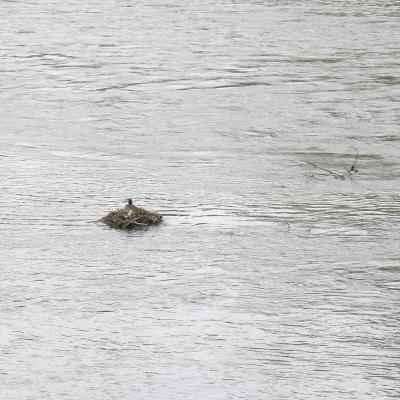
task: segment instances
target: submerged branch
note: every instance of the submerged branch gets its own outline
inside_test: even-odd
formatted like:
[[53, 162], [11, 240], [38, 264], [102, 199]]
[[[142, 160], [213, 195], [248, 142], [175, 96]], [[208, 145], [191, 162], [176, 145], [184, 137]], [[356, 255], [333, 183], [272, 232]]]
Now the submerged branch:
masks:
[[334, 171], [329, 170], [325, 168], [323, 168], [313, 163], [306, 161], [306, 163], [318, 169], [328, 173], [329, 174], [334, 176], [335, 178], [340, 179], [345, 179], [345, 176], [342, 174], [338, 173]]
[[326, 168], [324, 168], [314, 163], [307, 161], [304, 162], [314, 168], [315, 168], [324, 172], [325, 172], [325, 174], [321, 174], [321, 173], [318, 175], [326, 175], [324, 176], [330, 175], [337, 179], [345, 180], [347, 178], [345, 177], [350, 177], [358, 172], [357, 165], [359, 154], [358, 150], [356, 150], [356, 154], [354, 158], [353, 162], [350, 168], [345, 170], [343, 173], [330, 170]]
[[347, 171], [349, 174], [354, 173], [354, 174], [358, 172], [358, 169], [357, 171], [356, 166], [358, 158], [359, 153], [358, 150], [357, 150], [353, 163], [348, 171]]

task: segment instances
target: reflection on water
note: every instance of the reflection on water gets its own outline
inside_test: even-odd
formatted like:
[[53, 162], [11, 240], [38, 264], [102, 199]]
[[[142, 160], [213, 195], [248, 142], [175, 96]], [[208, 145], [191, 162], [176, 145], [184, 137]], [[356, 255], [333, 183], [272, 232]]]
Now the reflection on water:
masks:
[[[399, 113], [398, 2], [369, 0], [364, 2], [224, 1], [214, 4], [210, 2], [79, 1], [33, 3], [22, 1], [2, 1], [0, 180], [1, 288], [0, 380], [2, 400], [63, 398], [160, 399], [398, 399], [399, 251], [400, 196], [398, 192]], [[132, 233], [115, 232], [95, 223], [102, 216], [131, 195], [137, 204], [165, 214], [165, 222], [159, 227]], [[350, 167], [357, 148], [359, 155], [357, 176], [344, 181], [310, 174], [309, 161], [336, 171]]]

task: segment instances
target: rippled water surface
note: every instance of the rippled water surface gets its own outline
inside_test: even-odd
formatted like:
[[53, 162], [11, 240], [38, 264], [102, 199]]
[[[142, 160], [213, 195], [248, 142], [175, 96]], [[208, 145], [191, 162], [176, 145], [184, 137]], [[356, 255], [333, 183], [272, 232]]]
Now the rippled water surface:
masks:
[[[161, 400], [282, 400], [379, 400], [400, 398], [400, 306], [399, 77], [399, 1], [208, 1], [76, 0], [2, 1], [0, 5], [0, 177], [2, 185], [0, 197], [0, 396], [2, 400], [76, 399]], [[138, 205], [163, 213], [166, 221], [157, 228], [128, 233], [111, 230], [95, 222], [130, 195]], [[342, 180], [320, 175], [307, 161], [337, 172], [350, 167], [358, 149], [357, 173], [353, 179]]]

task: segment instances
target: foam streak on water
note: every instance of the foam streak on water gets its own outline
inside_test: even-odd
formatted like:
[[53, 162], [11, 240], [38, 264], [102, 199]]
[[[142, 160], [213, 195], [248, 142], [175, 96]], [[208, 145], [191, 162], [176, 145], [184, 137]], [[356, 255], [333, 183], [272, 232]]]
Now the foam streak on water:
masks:
[[[399, 6], [397, 1], [216, 1], [77, 1], [2, 1], [0, 7], [0, 180], [0, 396], [2, 400], [82, 399], [155, 400], [282, 400], [381, 400], [399, 398], [400, 205], [399, 56]], [[93, 223], [131, 195], [136, 204], [164, 214], [165, 223], [154, 229], [130, 233], [117, 232]], [[344, 181], [318, 175], [306, 160], [339, 172], [351, 166], [357, 149], [359, 153], [357, 177]]]

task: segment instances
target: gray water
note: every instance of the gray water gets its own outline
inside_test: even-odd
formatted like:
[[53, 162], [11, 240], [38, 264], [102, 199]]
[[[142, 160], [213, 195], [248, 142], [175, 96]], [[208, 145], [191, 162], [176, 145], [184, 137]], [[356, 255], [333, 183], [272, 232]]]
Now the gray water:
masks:
[[[400, 302], [399, 83], [400, 5], [398, 1], [227, 1], [127, 0], [5, 1], [0, 2], [0, 180], [0, 399], [5, 400], [74, 399], [97, 400], [234, 400], [395, 399], [400, 398]], [[95, 222], [129, 196], [135, 204], [164, 214], [165, 223], [155, 228], [129, 233], [111, 230]], [[317, 174], [307, 161], [335, 171], [349, 168], [358, 149], [357, 174], [351, 179], [341, 180]]]

